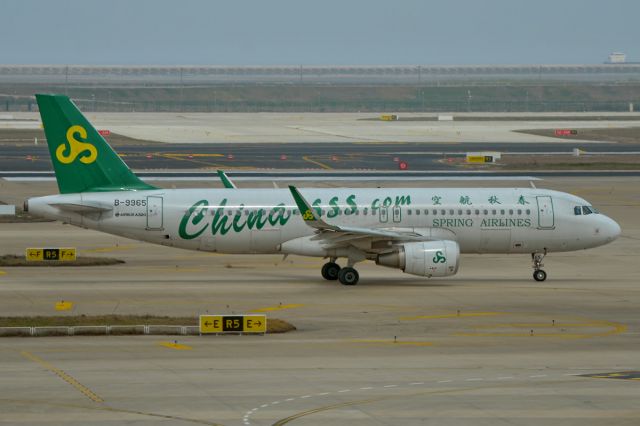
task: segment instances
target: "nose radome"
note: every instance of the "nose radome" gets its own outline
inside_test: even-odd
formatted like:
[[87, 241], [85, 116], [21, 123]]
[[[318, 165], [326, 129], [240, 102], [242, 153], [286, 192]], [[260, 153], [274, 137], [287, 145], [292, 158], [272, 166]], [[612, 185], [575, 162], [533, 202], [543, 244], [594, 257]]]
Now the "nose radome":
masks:
[[615, 240], [616, 239], [620, 236], [621, 232], [621, 228], [617, 222], [612, 219], [607, 217], [607, 222], [604, 228], [605, 229], [606, 237], [611, 241]]

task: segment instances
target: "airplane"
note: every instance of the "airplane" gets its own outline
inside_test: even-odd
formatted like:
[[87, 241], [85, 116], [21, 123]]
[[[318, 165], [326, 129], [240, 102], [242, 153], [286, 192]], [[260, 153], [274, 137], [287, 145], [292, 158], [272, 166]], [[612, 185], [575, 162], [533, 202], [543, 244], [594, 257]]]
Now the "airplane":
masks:
[[[354, 286], [360, 279], [354, 264], [367, 260], [420, 277], [444, 277], [456, 274], [463, 253], [530, 254], [536, 282], [548, 278], [541, 261], [549, 253], [582, 250], [610, 243], [620, 235], [622, 229], [614, 220], [600, 213], [585, 199], [563, 192], [534, 188], [328, 188], [240, 189], [220, 170], [223, 188], [173, 189], [158, 188], [139, 180], [67, 96], [39, 94], [37, 100], [60, 194], [27, 199], [25, 210], [44, 217], [83, 227], [142, 241], [185, 249], [224, 253], [302, 255], [329, 259], [321, 268], [322, 278]], [[346, 259], [346, 265], [341, 267], [336, 259]]]

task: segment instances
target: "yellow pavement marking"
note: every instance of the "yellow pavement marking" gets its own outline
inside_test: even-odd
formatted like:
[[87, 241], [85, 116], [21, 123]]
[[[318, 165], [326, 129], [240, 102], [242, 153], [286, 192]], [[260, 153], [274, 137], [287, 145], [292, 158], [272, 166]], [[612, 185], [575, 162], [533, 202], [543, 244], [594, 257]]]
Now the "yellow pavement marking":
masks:
[[325, 164], [315, 160], [313, 160], [308, 156], [303, 156], [302, 158], [303, 160], [321, 167], [321, 168], [330, 170], [333, 168]]
[[288, 309], [298, 308], [304, 306], [303, 304], [283, 304], [285, 305], [280, 305], [271, 307], [257, 308], [259, 309], [250, 310], [249, 312], [255, 313], [262, 312], [269, 312], [281, 310]]
[[180, 344], [176, 342], [159, 342], [158, 344], [161, 346], [172, 349], [181, 350], [189, 350], [193, 349], [191, 346]]
[[640, 376], [639, 378], [640, 372], [638, 371], [624, 371], [622, 372], [603, 373], [597, 374], [586, 374], [581, 377], [595, 378], [606, 379], [610, 379], [631, 380], [640, 381]]
[[103, 253], [107, 252], [118, 251], [130, 250], [136, 248], [136, 245], [119, 245], [117, 246], [105, 247], [101, 248], [82, 250], [85, 252]]
[[62, 370], [57, 368], [48, 362], [31, 353], [26, 351], [22, 351], [21, 354], [24, 357], [40, 365], [44, 368], [52, 372], [68, 383], [94, 402], [99, 403], [105, 402], [104, 400], [88, 388], [80, 383], [71, 376]]
[[[158, 156], [178, 161], [182, 161], [209, 166], [222, 167], [215, 163], [199, 160], [195, 159], [196, 155], [192, 156], [195, 158], [188, 158], [188, 156], [184, 156], [171, 154], [153, 154]], [[222, 155], [218, 156], [213, 154], [211, 157], [225, 157]]]
[[73, 302], [67, 301], [60, 301], [55, 303], [55, 310], [59, 311], [63, 311], [70, 310], [73, 308]]
[[189, 158], [189, 156], [194, 157], [222, 157], [226, 156], [224, 154], [214, 153], [196, 153], [192, 154], [180, 153], [174, 153], [170, 154], [162, 154], [166, 157], [173, 158], [173, 157], [178, 158], [184, 157], [185, 158]]
[[458, 313], [435, 315], [425, 315], [409, 317], [403, 317], [399, 320], [408, 321], [424, 319], [440, 319], [451, 318], [474, 317], [482, 317], [491, 316], [506, 315], [506, 313], [496, 312], [471, 312], [467, 313]]
[[392, 145], [390, 144], [397, 145], [406, 145], [407, 143], [408, 142], [398, 141], [355, 141], [357, 142], [353, 142], [353, 144], [375, 145]]
[[599, 322], [575, 323], [508, 323], [492, 324], [478, 325], [474, 327], [479, 328], [545, 328], [559, 328], [582, 327], [589, 327], [593, 328], [613, 326], [613, 323], [609, 323], [598, 321]]
[[[627, 326], [623, 324], [607, 321], [594, 321], [586, 323], [565, 324], [561, 323], [554, 325], [546, 323], [544, 324], [500, 324], [481, 326], [477, 328], [529, 328], [534, 332], [517, 332], [513, 333], [507, 332], [468, 332], [454, 333], [458, 336], [479, 337], [547, 337], [567, 339], [585, 339], [589, 338], [610, 336], [622, 333], [627, 330]], [[606, 331], [591, 333], [564, 333], [561, 329], [570, 327], [610, 328]], [[544, 328], [545, 330], [551, 328], [559, 329], [553, 333], [546, 332], [542, 333], [537, 333], [535, 328]]]
[[351, 342], [358, 343], [367, 343], [378, 344], [393, 345], [416, 346], [433, 346], [434, 344], [433, 342], [419, 341], [397, 341], [386, 339], [382, 340], [368, 339], [356, 339]]
[[148, 271], [163, 272], [202, 272], [205, 270], [201, 268], [193, 268], [171, 267], [141, 267], [139, 268], [133, 268], [135, 269]]
[[1, 270], [0, 271], [0, 276], [5, 275], [6, 275], [6, 272]]

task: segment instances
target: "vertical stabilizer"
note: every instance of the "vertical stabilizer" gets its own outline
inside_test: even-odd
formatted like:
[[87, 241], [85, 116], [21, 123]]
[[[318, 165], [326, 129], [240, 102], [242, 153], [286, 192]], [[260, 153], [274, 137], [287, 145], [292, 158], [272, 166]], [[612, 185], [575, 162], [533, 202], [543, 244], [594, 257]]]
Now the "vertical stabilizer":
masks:
[[155, 188], [141, 181], [128, 167], [113, 150], [104, 139], [88, 121], [69, 98], [63, 95], [51, 95], [37, 94], [36, 97], [59, 189], [62, 194], [69, 193], [132, 190], [146, 190]]

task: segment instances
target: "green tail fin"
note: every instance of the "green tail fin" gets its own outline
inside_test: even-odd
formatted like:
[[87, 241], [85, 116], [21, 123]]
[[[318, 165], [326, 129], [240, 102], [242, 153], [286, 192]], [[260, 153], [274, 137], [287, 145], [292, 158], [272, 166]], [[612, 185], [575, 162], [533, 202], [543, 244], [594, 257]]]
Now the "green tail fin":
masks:
[[94, 192], [156, 189], [138, 178], [119, 157], [67, 96], [61, 95], [37, 94], [36, 97], [60, 193]]

